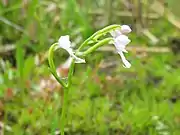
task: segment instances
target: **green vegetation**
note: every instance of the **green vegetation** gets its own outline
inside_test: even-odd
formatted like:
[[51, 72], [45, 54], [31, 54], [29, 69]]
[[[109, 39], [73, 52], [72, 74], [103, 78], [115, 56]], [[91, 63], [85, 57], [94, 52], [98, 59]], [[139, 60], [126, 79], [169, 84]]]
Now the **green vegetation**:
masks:
[[[51, 44], [57, 41], [61, 35], [69, 35], [76, 48], [87, 38], [100, 29], [111, 24], [129, 24], [133, 30], [129, 36], [132, 41], [128, 46], [129, 53], [125, 55], [132, 65], [130, 69], [123, 68], [120, 57], [114, 53], [114, 46], [109, 45], [102, 48], [96, 52], [89, 55], [86, 59], [87, 64], [77, 64], [75, 70], [75, 74], [72, 79], [72, 88], [69, 93], [68, 108], [66, 115], [65, 132], [66, 135], [180, 135], [180, 75], [180, 37], [178, 37], [180, 28], [178, 0], [164, 0], [165, 4], [162, 4], [163, 0], [156, 0], [149, 2], [145, 0], [140, 1], [134, 0], [132, 4], [125, 0], [44, 0], [41, 1], [37, 0], [3, 0], [0, 5], [0, 107], [0, 134], [11, 135], [38, 135], [59, 134], [63, 92], [61, 87], [52, 77], [48, 69], [47, 52]], [[67, 59], [68, 55], [65, 51], [61, 50], [56, 52], [55, 62], [59, 72], [63, 75], [67, 75], [67, 69], [63, 69], [61, 64]]]

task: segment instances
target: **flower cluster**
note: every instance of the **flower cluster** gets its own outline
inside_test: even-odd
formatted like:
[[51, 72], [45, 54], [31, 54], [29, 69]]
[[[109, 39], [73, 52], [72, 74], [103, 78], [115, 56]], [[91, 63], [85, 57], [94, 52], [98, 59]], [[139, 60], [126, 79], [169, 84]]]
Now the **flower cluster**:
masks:
[[113, 44], [115, 45], [116, 49], [116, 50], [121, 57], [123, 64], [124, 62], [124, 67], [129, 68], [131, 67], [131, 65], [126, 59], [123, 53], [123, 52], [127, 53], [127, 50], [125, 49], [126, 45], [130, 43], [132, 41], [125, 35], [131, 32], [131, 28], [127, 25], [122, 25], [120, 29], [117, 29], [110, 32], [110, 33], [112, 36], [114, 40]]
[[[127, 50], [125, 49], [126, 45], [130, 43], [132, 41], [128, 38], [127, 34], [131, 32], [131, 28], [127, 25], [123, 25], [119, 28], [111, 30], [110, 33], [113, 38], [113, 42], [111, 42], [115, 45], [116, 49], [116, 50], [121, 57], [123, 63], [125, 68], [130, 68], [131, 66], [131, 65], [126, 59], [123, 53], [127, 53]], [[64, 49], [69, 53], [70, 57], [70, 58], [75, 60], [75, 63], [85, 63], [85, 59], [80, 58], [75, 55], [73, 49], [71, 47], [71, 42], [68, 35], [65, 35], [60, 37], [58, 42], [59, 48], [63, 48]]]

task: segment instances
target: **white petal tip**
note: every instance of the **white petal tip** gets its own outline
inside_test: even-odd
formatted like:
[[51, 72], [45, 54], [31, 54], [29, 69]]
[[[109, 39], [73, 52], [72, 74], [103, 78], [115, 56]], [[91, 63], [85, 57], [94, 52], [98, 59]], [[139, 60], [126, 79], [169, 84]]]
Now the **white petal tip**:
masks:
[[121, 50], [126, 53], [127, 53], [129, 52], [125, 49]]
[[130, 27], [127, 25], [122, 25], [121, 27], [121, 31], [123, 34], [127, 34], [131, 32], [132, 31]]
[[85, 59], [80, 58], [73, 54], [73, 53], [74, 52], [70, 53], [71, 57], [75, 60], [75, 63], [86, 63]]
[[131, 63], [130, 65], [123, 65], [124, 68], [130, 68], [131, 67]]
[[66, 36], [61, 36], [58, 41], [59, 45], [60, 48], [67, 49], [71, 47], [71, 43], [70, 40], [69, 35], [64, 35]]
[[86, 63], [87, 62], [83, 59], [79, 59], [81, 58], [77, 59], [79, 60], [75, 59], [75, 63], [79, 63], [78, 64], [82, 63]]
[[130, 61], [128, 61], [125, 59], [124, 58], [123, 63], [125, 65], [122, 65], [126, 68], [130, 68], [131, 66], [132, 65], [128, 62]]
[[124, 64], [123, 67], [128, 68], [132, 67], [131, 66], [130, 62], [126, 60], [125, 56], [124, 56], [123, 52], [117, 52], [120, 54], [123, 64]]

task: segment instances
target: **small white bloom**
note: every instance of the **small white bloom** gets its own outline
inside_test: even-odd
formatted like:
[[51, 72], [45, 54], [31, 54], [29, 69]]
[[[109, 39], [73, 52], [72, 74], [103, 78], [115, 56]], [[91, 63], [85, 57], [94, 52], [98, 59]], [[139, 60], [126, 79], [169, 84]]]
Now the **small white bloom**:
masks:
[[120, 30], [122, 34], [127, 34], [131, 32], [132, 31], [130, 27], [127, 25], [122, 25], [121, 28], [121, 30]]
[[69, 35], [65, 35], [67, 36], [61, 36], [58, 41], [59, 45], [59, 47], [65, 49], [66, 50], [70, 48], [71, 48], [71, 44], [70, 40]]
[[126, 45], [130, 43], [131, 41], [128, 37], [124, 35], [121, 35], [116, 38], [114, 40], [115, 43], [114, 44], [118, 52], [119, 51], [127, 52], [125, 49]]
[[132, 41], [125, 35], [121, 35], [115, 38], [114, 39], [114, 44], [115, 46], [117, 51], [121, 57], [122, 61], [124, 65], [124, 67], [129, 68], [131, 67], [131, 65], [126, 59], [123, 53], [124, 52], [128, 53], [127, 52], [125, 48], [126, 46], [126, 45], [130, 43]]
[[75, 59], [75, 63], [85, 63], [85, 60], [78, 57], [74, 55], [73, 49], [71, 48], [71, 44], [70, 40], [69, 35], [65, 35], [67, 36], [61, 36], [58, 41], [59, 47], [60, 48], [62, 48], [66, 50], [73, 59]]
[[124, 67], [129, 68], [131, 67], [131, 65], [126, 59], [123, 53], [123, 52], [127, 53], [126, 48], [125, 50], [126, 45], [130, 43], [132, 41], [124, 34], [127, 34], [131, 32], [131, 28], [127, 25], [122, 25], [120, 29], [117, 29], [110, 32], [110, 33], [112, 36], [114, 40], [113, 44], [115, 45], [117, 51], [121, 57], [123, 64], [124, 62]]
[[116, 38], [121, 35], [122, 35], [121, 31], [118, 29], [111, 31], [110, 33], [112, 37]]
[[117, 38], [118, 36], [130, 33], [132, 31], [130, 27], [127, 25], [122, 25], [121, 28], [111, 31], [110, 34], [113, 36], [111, 37]]

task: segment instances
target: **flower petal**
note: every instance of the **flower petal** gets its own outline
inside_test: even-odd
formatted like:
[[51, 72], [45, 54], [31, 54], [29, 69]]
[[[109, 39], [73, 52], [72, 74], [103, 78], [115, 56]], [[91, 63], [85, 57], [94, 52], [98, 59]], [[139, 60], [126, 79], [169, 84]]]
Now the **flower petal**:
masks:
[[71, 54], [71, 57], [74, 58], [76, 64], [77, 63], [86, 63], [85, 59], [80, 58], [73, 54]]
[[71, 49], [67, 50], [69, 54], [73, 59], [74, 57], [75, 63], [86, 63], [84, 59], [80, 58], [75, 55], [74, 54], [73, 50], [70, 48]]
[[66, 50], [71, 47], [71, 43], [69, 37], [69, 35], [64, 35], [66, 36], [61, 36], [58, 41], [59, 45], [59, 47], [65, 49]]
[[119, 29], [115, 29], [117, 30], [114, 30], [110, 32], [111, 36], [115, 38], [123, 34], [121, 32]]
[[122, 34], [127, 34], [131, 32], [132, 31], [130, 27], [127, 25], [122, 25], [121, 28], [121, 30], [120, 30]]
[[125, 48], [121, 51], [127, 53], [128, 53], [128, 52]]
[[116, 39], [115, 37], [115, 42], [117, 42], [117, 44], [124, 45], [125, 45], [125, 46], [131, 42], [131, 40], [125, 35], [122, 35], [118, 36]]
[[130, 65], [129, 61], [127, 61], [122, 51], [120, 52], [118, 52], [121, 57], [123, 63], [125, 68], [130, 68], [131, 67], [131, 63]]
[[126, 45], [130, 42], [130, 38], [129, 40], [128, 37], [124, 35], [122, 35], [114, 39], [114, 44], [116, 48], [117, 52], [118, 51], [128, 52], [125, 50]]

